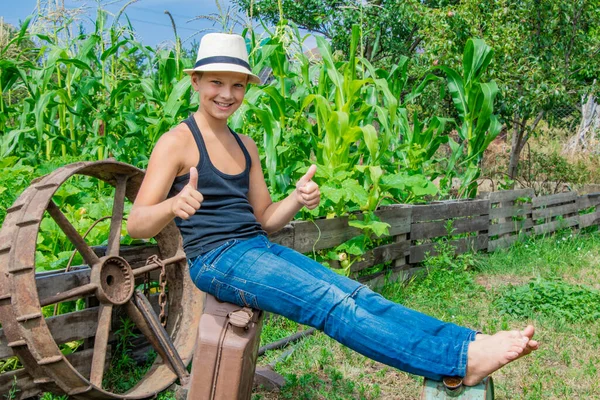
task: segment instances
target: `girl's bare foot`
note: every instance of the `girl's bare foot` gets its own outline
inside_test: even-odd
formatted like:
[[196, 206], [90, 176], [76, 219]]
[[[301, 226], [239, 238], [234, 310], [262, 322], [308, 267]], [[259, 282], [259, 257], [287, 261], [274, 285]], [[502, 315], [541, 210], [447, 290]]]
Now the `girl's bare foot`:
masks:
[[469, 387], [477, 384], [484, 378], [510, 362], [537, 349], [539, 344], [531, 339], [534, 333], [534, 326], [528, 326], [522, 331], [502, 331], [491, 336], [485, 335], [477, 335], [476, 340], [470, 343], [468, 351], [467, 373], [462, 382]]
[[[534, 332], [534, 327], [530, 325], [520, 332], [522, 335], [527, 337], [530, 339], [524, 351], [520, 356], [526, 355], [539, 348], [539, 343], [535, 340], [532, 339]], [[475, 338], [475, 340], [480, 340], [491, 337], [491, 335], [480, 333], [478, 333]]]

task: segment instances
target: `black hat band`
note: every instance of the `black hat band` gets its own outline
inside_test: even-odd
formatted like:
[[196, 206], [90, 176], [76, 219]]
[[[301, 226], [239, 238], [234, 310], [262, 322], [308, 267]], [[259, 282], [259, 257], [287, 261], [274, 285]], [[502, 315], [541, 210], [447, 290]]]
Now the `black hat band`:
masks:
[[194, 67], [195, 68], [209, 64], [223, 63], [228, 64], [232, 64], [244, 67], [251, 71], [250, 65], [243, 60], [235, 57], [223, 56], [214, 56], [212, 57], [207, 57], [197, 61]]

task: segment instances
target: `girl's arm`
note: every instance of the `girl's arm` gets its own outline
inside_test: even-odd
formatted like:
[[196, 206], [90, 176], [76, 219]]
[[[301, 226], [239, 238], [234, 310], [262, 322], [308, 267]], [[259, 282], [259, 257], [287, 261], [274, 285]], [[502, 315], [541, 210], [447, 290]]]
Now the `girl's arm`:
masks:
[[197, 190], [197, 173], [196, 168], [190, 168], [190, 182], [177, 196], [167, 199], [167, 195], [176, 176], [183, 166], [179, 156], [181, 152], [181, 139], [176, 131], [172, 131], [163, 135], [157, 143], [151, 155], [146, 173], [128, 218], [127, 229], [130, 236], [134, 238], [149, 238], [158, 234], [176, 216], [186, 219], [200, 207], [203, 197]]
[[256, 218], [261, 224], [263, 229], [268, 233], [276, 232], [285, 226], [301, 208], [305, 206], [310, 209], [317, 207], [320, 200], [320, 192], [317, 184], [311, 180], [316, 170], [316, 166], [311, 166], [306, 174], [300, 179], [296, 185], [296, 189], [288, 196], [279, 202], [273, 203], [264, 178], [256, 145], [252, 139], [244, 136], [243, 139], [252, 160], [252, 166], [250, 172], [250, 186], [248, 196], [249, 201], [253, 208]]

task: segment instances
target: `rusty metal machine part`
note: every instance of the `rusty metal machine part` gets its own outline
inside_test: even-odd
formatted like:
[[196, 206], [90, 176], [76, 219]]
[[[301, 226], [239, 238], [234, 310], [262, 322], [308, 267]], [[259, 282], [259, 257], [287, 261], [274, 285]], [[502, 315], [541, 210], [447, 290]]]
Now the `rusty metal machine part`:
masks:
[[[125, 198], [134, 200], [143, 179], [143, 171], [126, 164], [108, 160], [97, 162], [84, 162], [67, 165], [32, 183], [9, 209], [0, 234], [0, 321], [10, 348], [18, 356], [35, 383], [52, 391], [60, 390], [75, 399], [140, 399], [151, 398], [168, 387], [177, 379], [184, 383], [188, 378], [186, 366], [192, 358], [196, 337], [196, 329], [202, 310], [203, 294], [197, 290], [189, 278], [180, 236], [174, 223], [170, 223], [156, 238], [161, 257], [142, 267], [132, 268], [120, 253], [120, 235], [123, 218]], [[53, 194], [67, 179], [76, 174], [95, 177], [116, 187], [106, 255], [99, 257], [83, 239], [52, 199]], [[40, 299], [36, 289], [35, 260], [37, 235], [46, 210], [77, 249], [90, 269], [89, 283]], [[112, 326], [113, 310], [121, 306], [160, 356], [137, 385], [125, 394], [110, 393], [101, 388], [105, 368], [110, 362], [106, 355]], [[99, 302], [90, 376], [84, 376], [63, 356], [49, 329], [41, 311], [42, 306], [94, 295]], [[141, 279], [149, 273], [160, 268], [165, 276], [161, 276], [161, 285], [168, 281], [168, 300], [165, 321], [164, 298], [160, 320], [145, 296], [135, 289], [135, 278]]]

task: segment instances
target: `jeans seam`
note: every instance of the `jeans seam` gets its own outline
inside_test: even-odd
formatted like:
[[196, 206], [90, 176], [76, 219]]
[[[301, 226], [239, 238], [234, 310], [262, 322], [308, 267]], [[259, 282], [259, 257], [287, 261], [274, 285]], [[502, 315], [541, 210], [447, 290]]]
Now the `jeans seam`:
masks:
[[461, 347], [461, 350], [458, 356], [458, 375], [464, 377], [466, 374], [467, 363], [468, 357], [468, 349], [470, 342], [468, 341], [464, 341]]
[[199, 269], [197, 273], [196, 273], [194, 278], [193, 281], [196, 286], [196, 282], [201, 274], [205, 272], [206, 272], [207, 268], [206, 264], [202, 263], [202, 265]]
[[222, 246], [224, 246], [221, 252], [220, 253], [211, 263], [212, 266], [216, 265], [220, 260], [224, 254], [226, 252], [238, 242], [238, 240], [236, 239], [234, 239], [229, 242], [224, 243]]
[[[258, 296], [245, 290], [239, 288], [226, 282], [221, 281], [214, 276], [211, 281], [211, 288], [214, 284], [215, 292], [215, 297], [219, 298], [218, 294], [224, 286], [228, 286], [234, 289], [236, 293], [241, 299], [244, 305], [248, 307], [260, 309], [258, 306], [258, 302], [257, 298]], [[249, 304], [244, 295], [245, 294], [250, 294], [254, 299], [254, 304]]]
[[368, 287], [365, 285], [361, 285], [357, 287], [348, 297], [355, 299], [355, 297], [361, 289]]

